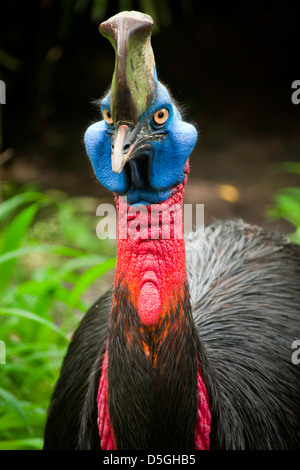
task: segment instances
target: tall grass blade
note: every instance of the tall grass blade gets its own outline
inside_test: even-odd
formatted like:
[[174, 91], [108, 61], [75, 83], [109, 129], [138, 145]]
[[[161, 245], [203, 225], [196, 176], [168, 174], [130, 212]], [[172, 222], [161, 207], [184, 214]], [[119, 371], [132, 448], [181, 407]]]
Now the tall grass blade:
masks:
[[3, 222], [5, 218], [21, 205], [30, 202], [36, 202], [41, 201], [45, 202], [45, 201], [49, 200], [49, 197], [42, 193], [38, 192], [24, 192], [26, 193], [19, 194], [1, 203], [0, 208], [0, 222]]
[[0, 441], [0, 450], [31, 450], [29, 449], [38, 450], [42, 450], [43, 444], [43, 438], [23, 438], [25, 439], [20, 439], [5, 441]]
[[51, 253], [60, 255], [68, 257], [77, 257], [82, 256], [83, 252], [80, 250], [63, 246], [55, 245], [35, 245], [33, 246], [26, 246], [9, 252], [2, 255], [0, 253], [0, 265], [5, 262], [9, 260], [17, 258], [21, 256], [27, 255], [40, 252]]
[[74, 286], [72, 291], [70, 295], [70, 303], [72, 304], [80, 298], [84, 291], [88, 288], [101, 276], [107, 272], [115, 267], [116, 263], [116, 257], [107, 260], [103, 263], [99, 265], [94, 266], [82, 274], [77, 282]]
[[26, 415], [21, 406], [19, 402], [13, 394], [2, 388], [0, 388], [0, 396], [5, 402], [6, 406], [9, 406], [13, 408], [23, 419], [28, 429], [30, 429], [28, 421]]
[[69, 340], [66, 333], [60, 328], [52, 322], [29, 311], [24, 310], [16, 308], [10, 308], [0, 307], [0, 315], [9, 315], [16, 316], [21, 318], [25, 318], [28, 320], [34, 321], [38, 323], [42, 324], [48, 327], [57, 333], [61, 336], [66, 340], [69, 341]]
[[[26, 235], [29, 228], [38, 209], [39, 208], [37, 204], [33, 204], [20, 212], [5, 229], [2, 239], [2, 244], [0, 250], [0, 254], [5, 254], [20, 247], [21, 244]], [[0, 293], [3, 292], [11, 277], [17, 260], [11, 259], [5, 263], [5, 265], [1, 267], [0, 288]]]

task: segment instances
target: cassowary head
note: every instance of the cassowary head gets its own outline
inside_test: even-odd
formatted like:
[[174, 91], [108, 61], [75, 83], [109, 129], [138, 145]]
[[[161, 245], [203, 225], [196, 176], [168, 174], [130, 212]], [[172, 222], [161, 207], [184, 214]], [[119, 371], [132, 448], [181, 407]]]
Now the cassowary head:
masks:
[[101, 108], [103, 120], [92, 125], [87, 130], [85, 136], [85, 146], [97, 177], [103, 186], [118, 195], [126, 195], [129, 204], [147, 204], [163, 202], [170, 197], [172, 189], [184, 181], [186, 164], [196, 142], [197, 136], [196, 129], [190, 124], [183, 121], [177, 108], [174, 104], [166, 87], [158, 81], [153, 52], [150, 43], [150, 37], [153, 24], [150, 16], [135, 12], [121, 12], [99, 26], [101, 33], [109, 39], [115, 50], [116, 55], [115, 68], [110, 91], [101, 101]]

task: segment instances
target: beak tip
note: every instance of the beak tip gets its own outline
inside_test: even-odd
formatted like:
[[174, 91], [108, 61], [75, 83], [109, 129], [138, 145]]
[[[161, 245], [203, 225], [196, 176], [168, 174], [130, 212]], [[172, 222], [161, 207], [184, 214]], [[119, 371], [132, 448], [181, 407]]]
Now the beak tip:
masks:
[[[113, 173], [118, 174], [120, 174], [123, 168], [123, 164], [122, 163], [117, 165], [116, 165], [112, 163], [112, 169]], [[112, 161], [114, 161], [113, 159], [113, 155], [112, 157]]]
[[119, 126], [115, 139], [114, 144], [114, 149], [112, 149], [111, 158], [112, 171], [116, 174], [119, 174], [122, 170], [126, 161], [126, 160], [123, 149], [124, 143], [128, 129], [128, 126], [123, 124]]

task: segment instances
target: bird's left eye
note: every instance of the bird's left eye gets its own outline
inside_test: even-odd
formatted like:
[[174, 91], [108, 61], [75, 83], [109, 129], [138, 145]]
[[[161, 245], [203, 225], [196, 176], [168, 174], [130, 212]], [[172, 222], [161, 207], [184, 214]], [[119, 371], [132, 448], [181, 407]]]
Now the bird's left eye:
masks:
[[169, 116], [169, 112], [168, 109], [164, 108], [163, 108], [159, 110], [155, 112], [155, 113], [153, 116], [153, 120], [155, 125], [160, 125], [158, 126], [165, 124]]

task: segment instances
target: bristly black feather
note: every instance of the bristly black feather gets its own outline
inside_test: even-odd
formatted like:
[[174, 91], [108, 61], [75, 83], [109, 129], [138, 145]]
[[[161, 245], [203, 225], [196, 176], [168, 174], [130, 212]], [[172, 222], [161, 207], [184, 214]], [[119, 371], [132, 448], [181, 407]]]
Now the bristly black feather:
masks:
[[[197, 335], [196, 344], [199, 362], [209, 396], [212, 415], [211, 444], [210, 448], [219, 450], [244, 449], [300, 449], [300, 366], [292, 363], [292, 342], [300, 338], [300, 247], [291, 243], [279, 234], [274, 234], [238, 221], [225, 222], [216, 223], [187, 237], [186, 246], [187, 270], [194, 327], [188, 328], [193, 339], [195, 326]], [[97, 410], [96, 396], [100, 378], [102, 356], [108, 333], [108, 323], [112, 302], [112, 290], [91, 308], [73, 336], [50, 407], [45, 436], [45, 449], [101, 449], [96, 420]], [[115, 335], [116, 348], [115, 361], [124, 353], [123, 367], [117, 364], [114, 374], [115, 388], [120, 386], [118, 378], [124, 383], [126, 377], [130, 379], [134, 386], [122, 407], [122, 414], [134, 409], [135, 392], [146, 393], [147, 405], [155, 403], [152, 390], [147, 389], [150, 380], [158, 380], [159, 375], [151, 375], [145, 355], [138, 356], [140, 346], [135, 346], [134, 351], [138, 366], [132, 378], [123, 369], [124, 365], [133, 363], [127, 349], [123, 351]], [[162, 433], [168, 427], [165, 436], [171, 440], [169, 422], [162, 422], [154, 409], [154, 414], [145, 418], [152, 430], [161, 427]], [[167, 347], [160, 354], [168, 362], [168, 366], [160, 368], [160, 374], [168, 376], [172, 386], [174, 371]], [[173, 407], [177, 406], [178, 397], [166, 396], [166, 384], [160, 387], [161, 398], [156, 406], [159, 413], [163, 401]], [[133, 436], [129, 443], [122, 434], [119, 445], [140, 448], [140, 435]], [[192, 418], [186, 418], [191, 422], [185, 447], [189, 448], [194, 430], [194, 405], [191, 406]], [[194, 346], [192, 341], [192, 346], [185, 342], [192, 359], [192, 365], [185, 364], [189, 374], [194, 374]], [[129, 417], [124, 425], [126, 433], [138, 426], [135, 419], [132, 423]], [[125, 418], [116, 410], [114, 419], [121, 425]], [[148, 428], [141, 437], [144, 446]], [[149, 447], [158, 445], [153, 441], [145, 444]], [[166, 447], [166, 441], [162, 442], [157, 447]], [[139, 397], [139, 405], [144, 404], [143, 397]], [[148, 378], [144, 382], [143, 377], [144, 372]], [[175, 440], [173, 450], [178, 450]], [[180, 340], [185, 341], [183, 332]], [[153, 341], [150, 334], [147, 341]], [[186, 360], [181, 356], [181, 364]], [[141, 407], [139, 413], [143, 419]]]
[[209, 392], [213, 415], [213, 426], [211, 434], [211, 449], [248, 449], [252, 450], [277, 449], [300, 449], [300, 366], [292, 363], [292, 344], [295, 339], [300, 339], [300, 248], [278, 233], [272, 233], [238, 220], [212, 224], [203, 231], [199, 230], [187, 237], [186, 244], [187, 270], [194, 321], [200, 341], [205, 351], [206, 362], [209, 366], [204, 372], [207, 388], [212, 383], [213, 393]]
[[183, 298], [178, 299], [174, 298], [174, 305], [154, 328], [144, 326], [140, 321], [138, 313], [130, 303], [126, 288], [122, 279], [116, 289], [109, 332], [108, 355], [109, 360], [108, 377], [108, 394], [109, 414], [117, 444], [119, 450], [193, 450], [197, 413], [197, 355], [195, 330], [193, 325], [187, 287]]
[[107, 342], [103, 343], [102, 348], [98, 353], [98, 355], [89, 375], [86, 392], [80, 413], [79, 420], [80, 425], [79, 428], [77, 450], [92, 450], [101, 448], [99, 432], [97, 423], [98, 417], [97, 397], [101, 375], [104, 356], [106, 350]]

